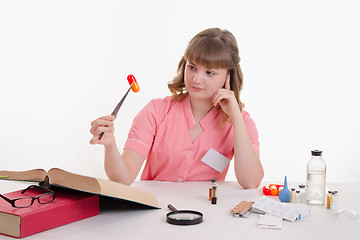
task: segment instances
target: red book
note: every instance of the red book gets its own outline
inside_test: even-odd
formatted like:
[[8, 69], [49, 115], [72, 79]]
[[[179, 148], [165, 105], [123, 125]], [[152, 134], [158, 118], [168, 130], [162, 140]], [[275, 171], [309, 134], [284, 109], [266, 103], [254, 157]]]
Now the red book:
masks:
[[[31, 207], [23, 208], [13, 208], [10, 203], [1, 198], [0, 199], [0, 234], [18, 238], [24, 237], [43, 231], [80, 220], [100, 214], [99, 213], [99, 199], [97, 195], [79, 192], [65, 191], [67, 192], [56, 192], [55, 198], [52, 202], [45, 204], [40, 204], [36, 199]], [[43, 193], [45, 193], [35, 189], [30, 189], [23, 194], [19, 191], [8, 193], [3, 195], [11, 199], [30, 196], [35, 197]]]

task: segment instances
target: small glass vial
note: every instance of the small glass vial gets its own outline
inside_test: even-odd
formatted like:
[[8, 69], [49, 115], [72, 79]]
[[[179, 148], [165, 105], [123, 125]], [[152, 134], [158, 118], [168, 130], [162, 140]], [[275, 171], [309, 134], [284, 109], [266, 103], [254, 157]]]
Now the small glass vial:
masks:
[[213, 188], [215, 185], [217, 187], [216, 179], [212, 179], [210, 180], [209, 191], [209, 201], [211, 201]]
[[296, 193], [295, 188], [291, 188], [290, 197], [290, 203], [295, 203]]
[[300, 203], [302, 204], [306, 204], [306, 195], [305, 186], [304, 184], [300, 184], [299, 186], [300, 194]]
[[339, 196], [338, 191], [333, 191], [332, 194], [332, 200], [330, 205], [330, 209], [334, 211], [337, 211], [338, 209], [338, 200]]
[[307, 165], [306, 191], [307, 203], [313, 205], [322, 205], [325, 203], [326, 191], [325, 192], [326, 184], [326, 165], [322, 157], [322, 151], [316, 150], [311, 151], [312, 156]]
[[300, 190], [296, 190], [296, 194], [295, 201], [296, 204], [300, 204]]
[[327, 198], [327, 209], [330, 209], [331, 207], [331, 205], [333, 197], [332, 191], [328, 191]]
[[217, 186], [213, 186], [212, 190], [211, 203], [212, 204], [216, 204], [217, 202]]

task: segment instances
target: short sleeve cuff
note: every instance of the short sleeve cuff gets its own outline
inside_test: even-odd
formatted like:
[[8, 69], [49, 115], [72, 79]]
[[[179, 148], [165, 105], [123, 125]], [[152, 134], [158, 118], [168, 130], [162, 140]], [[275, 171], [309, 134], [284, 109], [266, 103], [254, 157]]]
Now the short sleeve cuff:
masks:
[[146, 145], [146, 144], [139, 140], [132, 138], [128, 138], [126, 142], [125, 143], [124, 149], [130, 149], [134, 151], [135, 151], [141, 155], [146, 159], [148, 155], [150, 148], [150, 147]]

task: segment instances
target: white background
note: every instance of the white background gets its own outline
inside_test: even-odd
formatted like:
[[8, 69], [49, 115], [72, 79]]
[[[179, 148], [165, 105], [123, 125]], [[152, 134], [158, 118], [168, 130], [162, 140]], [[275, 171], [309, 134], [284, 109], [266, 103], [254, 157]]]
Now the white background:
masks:
[[[305, 182], [306, 165], [312, 149], [321, 149], [327, 165], [327, 182], [360, 182], [360, 99], [359, 95], [360, 37], [359, 29], [360, 15], [357, 1], [209, 1], [184, 0], [180, 1], [155, 0], [151, 1], [28, 1], [0, 0], [0, 169], [17, 170], [58, 167], [81, 174], [105, 178], [103, 163], [103, 146], [90, 145], [90, 122], [100, 116], [109, 115], [128, 87], [126, 76], [131, 73], [135, 74], [141, 89], [139, 93], [130, 93], [116, 120], [116, 136], [119, 149], [123, 147], [133, 117], [149, 100], [169, 95], [167, 84], [176, 74], [177, 65], [190, 39], [201, 30], [211, 27], [218, 27], [230, 30], [237, 37], [241, 58], [241, 64], [245, 77], [245, 82], [241, 97], [258, 128], [261, 146], [261, 158], [265, 171], [264, 181], [281, 182], [286, 174], [289, 181]], [[234, 170], [230, 168], [227, 180], [235, 180]]]

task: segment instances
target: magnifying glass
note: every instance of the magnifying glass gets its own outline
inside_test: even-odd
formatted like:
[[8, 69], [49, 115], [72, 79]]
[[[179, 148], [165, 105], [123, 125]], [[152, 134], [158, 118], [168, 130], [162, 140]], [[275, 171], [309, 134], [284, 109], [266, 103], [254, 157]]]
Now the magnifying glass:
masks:
[[178, 210], [170, 204], [169, 203], [168, 208], [173, 211], [166, 214], [166, 222], [176, 225], [194, 225], [203, 222], [203, 215], [201, 212], [190, 210]]

